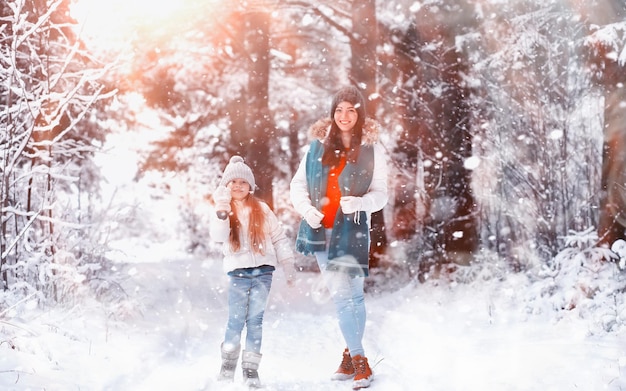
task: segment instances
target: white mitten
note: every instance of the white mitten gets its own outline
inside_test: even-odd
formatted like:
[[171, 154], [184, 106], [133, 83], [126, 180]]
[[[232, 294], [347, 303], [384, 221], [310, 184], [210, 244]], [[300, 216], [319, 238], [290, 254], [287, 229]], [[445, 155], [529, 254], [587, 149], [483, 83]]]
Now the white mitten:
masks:
[[321, 227], [321, 222], [324, 217], [324, 215], [314, 207], [312, 207], [304, 214], [304, 218], [311, 228], [316, 229]]
[[284, 271], [286, 279], [287, 284], [290, 288], [291, 287], [295, 286], [296, 278], [296, 269], [292, 262], [288, 264], [288, 265], [284, 267]]
[[227, 217], [231, 210], [230, 201], [231, 203], [231, 190], [224, 186], [218, 186], [213, 195], [213, 199], [215, 203], [215, 207], [217, 214], [218, 218], [223, 220]]
[[356, 212], [361, 211], [362, 205], [362, 198], [353, 196], [345, 196], [340, 198], [340, 204], [343, 214], [351, 214]]

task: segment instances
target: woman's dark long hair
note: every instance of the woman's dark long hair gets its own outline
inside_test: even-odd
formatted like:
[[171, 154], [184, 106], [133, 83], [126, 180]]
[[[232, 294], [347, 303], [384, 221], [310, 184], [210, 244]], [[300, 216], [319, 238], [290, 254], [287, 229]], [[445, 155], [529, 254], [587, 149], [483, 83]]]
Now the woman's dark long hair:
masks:
[[[339, 164], [341, 155], [346, 153], [348, 162], [355, 163], [359, 155], [363, 132], [363, 127], [365, 120], [365, 102], [361, 93], [356, 87], [348, 86], [340, 89], [333, 97], [330, 110], [331, 126], [328, 137], [324, 141], [324, 153], [322, 157], [322, 164], [332, 166]], [[358, 116], [357, 121], [352, 131], [351, 143], [349, 150], [346, 152], [341, 139], [341, 132], [334, 119], [334, 114], [337, 107], [341, 102], [348, 102], [355, 106]]]

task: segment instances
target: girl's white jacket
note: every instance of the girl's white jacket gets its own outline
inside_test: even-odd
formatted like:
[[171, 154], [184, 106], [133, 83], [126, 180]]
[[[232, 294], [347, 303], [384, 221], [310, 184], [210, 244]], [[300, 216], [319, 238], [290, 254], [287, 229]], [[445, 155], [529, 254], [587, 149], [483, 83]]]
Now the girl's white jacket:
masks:
[[251, 268], [264, 265], [281, 266], [288, 281], [292, 281], [295, 276], [293, 245], [286, 236], [276, 216], [266, 203], [261, 202], [266, 221], [264, 246], [265, 254], [262, 255], [251, 250], [248, 236], [250, 208], [245, 206], [241, 203], [234, 201], [241, 227], [242, 236], [240, 249], [234, 253], [229, 241], [230, 231], [230, 219], [220, 220], [215, 213], [211, 213], [210, 234], [212, 240], [223, 243], [223, 271], [228, 272], [241, 268]]

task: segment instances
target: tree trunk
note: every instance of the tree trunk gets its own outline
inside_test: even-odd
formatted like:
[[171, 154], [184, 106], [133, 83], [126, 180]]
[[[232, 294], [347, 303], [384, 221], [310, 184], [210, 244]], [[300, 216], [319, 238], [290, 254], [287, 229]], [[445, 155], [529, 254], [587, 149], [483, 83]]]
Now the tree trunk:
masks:
[[351, 76], [354, 83], [358, 85], [366, 99], [367, 104], [366, 111], [371, 116], [375, 118], [379, 100], [377, 93], [377, 81], [376, 77], [377, 61], [377, 57], [376, 53], [378, 42], [376, 10], [375, 0], [364, 0], [366, 1], [353, 2], [352, 11], [352, 35], [350, 39], [351, 53]]
[[[350, 41], [352, 55], [351, 60], [351, 76], [354, 83], [361, 89], [367, 103], [366, 113], [376, 119], [376, 113], [379, 101], [378, 95], [376, 94], [377, 88], [376, 72], [377, 66], [377, 58], [376, 53], [378, 42], [376, 10], [375, 0], [367, 0], [353, 3], [352, 10], [352, 34]], [[385, 254], [388, 243], [385, 228], [384, 214], [380, 211], [372, 214], [371, 219], [371, 236], [370, 265], [373, 269], [378, 266], [380, 258]]]
[[[604, 136], [602, 172], [602, 196], [599, 217], [599, 229], [600, 243], [610, 247], [616, 239], [626, 239], [626, 133], [625, 129], [626, 119], [626, 108], [622, 102], [626, 102], [626, 90], [616, 87], [621, 84], [626, 84], [626, 67], [620, 65], [616, 62], [604, 65], [604, 71], [602, 83], [605, 88]], [[609, 56], [601, 55], [602, 61], [608, 61]]]
[[246, 148], [246, 160], [253, 170], [258, 189], [255, 194], [262, 199], [273, 209], [273, 203], [272, 180], [276, 171], [274, 163], [271, 158], [270, 146], [276, 143], [276, 135], [268, 106], [270, 61], [269, 56], [270, 49], [269, 38], [269, 15], [261, 10], [253, 10], [246, 13], [246, 32], [245, 45], [248, 55], [248, 66], [249, 74], [247, 100], [244, 104], [247, 115], [246, 123], [248, 138]]
[[[615, 49], [609, 45], [597, 44], [592, 50], [590, 61], [597, 72], [595, 82], [604, 90], [605, 96], [604, 125], [604, 134], [600, 207], [598, 219], [598, 232], [600, 239], [600, 244], [609, 247], [618, 239], [626, 239], [626, 110], [623, 104], [626, 100], [626, 92], [622, 86], [626, 83], [626, 66], [619, 63], [617, 59], [609, 55]], [[626, 16], [626, 4], [619, 0], [606, 0], [599, 3], [598, 12], [591, 15], [591, 22], [601, 26], [623, 21]]]

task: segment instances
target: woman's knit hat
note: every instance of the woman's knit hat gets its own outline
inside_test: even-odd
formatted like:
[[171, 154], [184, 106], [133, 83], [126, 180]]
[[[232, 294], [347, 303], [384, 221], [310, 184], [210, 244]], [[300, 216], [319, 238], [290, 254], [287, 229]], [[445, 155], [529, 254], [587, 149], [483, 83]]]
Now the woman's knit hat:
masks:
[[243, 179], [249, 184], [251, 188], [250, 192], [253, 193], [255, 189], [255, 181], [253, 173], [250, 167], [244, 163], [243, 157], [235, 155], [231, 157], [229, 163], [226, 167], [220, 181], [220, 186], [225, 186], [233, 180], [238, 178]]
[[340, 102], [348, 102], [353, 104], [358, 114], [358, 118], [361, 123], [362, 124], [365, 119], [366, 115], [365, 106], [365, 101], [360, 91], [356, 87], [352, 86], [346, 86], [337, 91], [333, 97], [331, 105], [330, 118], [333, 118], [336, 109]]

